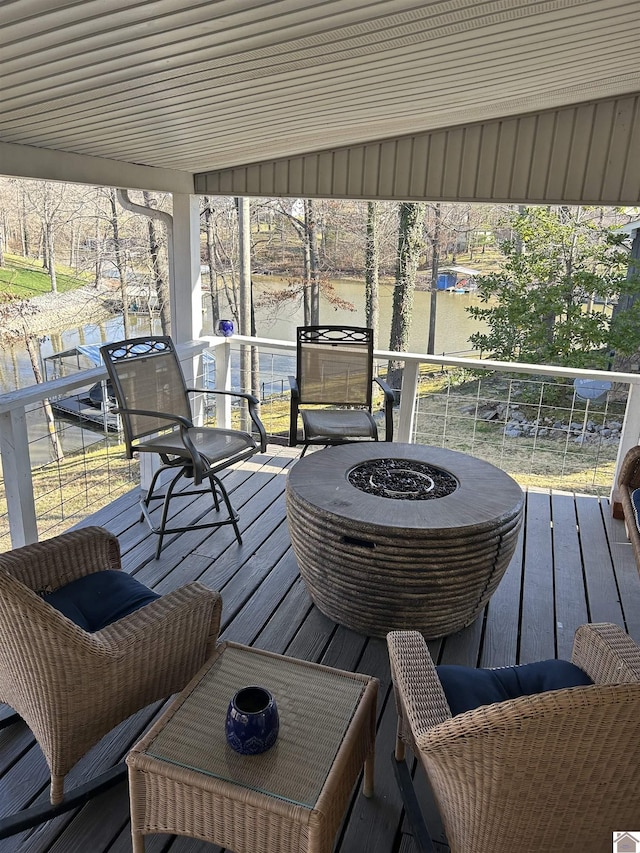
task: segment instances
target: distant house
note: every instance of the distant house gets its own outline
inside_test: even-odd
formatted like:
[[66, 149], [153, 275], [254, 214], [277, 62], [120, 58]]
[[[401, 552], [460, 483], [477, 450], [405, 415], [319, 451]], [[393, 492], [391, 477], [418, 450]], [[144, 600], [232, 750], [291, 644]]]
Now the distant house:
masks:
[[624, 832], [614, 839], [614, 849], [615, 853], [637, 853], [640, 848], [640, 839], [627, 832]]

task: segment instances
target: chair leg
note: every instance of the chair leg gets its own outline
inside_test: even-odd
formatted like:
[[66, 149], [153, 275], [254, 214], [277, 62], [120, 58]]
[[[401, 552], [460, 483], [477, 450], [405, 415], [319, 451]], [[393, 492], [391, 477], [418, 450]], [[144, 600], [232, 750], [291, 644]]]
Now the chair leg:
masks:
[[415, 845], [420, 853], [436, 853], [435, 848], [431, 839], [413, 786], [413, 782], [405, 760], [398, 761], [392, 752], [391, 758], [396, 779], [409, 823], [412, 831]]
[[167, 488], [163, 503], [160, 523], [157, 529], [158, 537], [155, 558], [159, 558], [162, 546], [168, 514], [170, 501], [173, 495], [174, 488], [182, 475], [181, 470], [171, 481]]
[[213, 498], [214, 507], [216, 512], [220, 512], [220, 505], [218, 496], [217, 483], [212, 479], [210, 479], [210, 488]]
[[39, 825], [59, 815], [83, 805], [93, 798], [126, 779], [127, 775], [127, 766], [122, 762], [89, 782], [77, 787], [65, 795], [64, 800], [53, 806], [49, 802], [36, 805], [0, 819], [0, 839], [7, 838], [17, 833]]
[[[163, 471], [168, 470], [168, 465], [158, 469], [154, 474], [146, 494], [140, 501], [142, 516], [147, 522], [152, 532], [158, 534], [158, 539], [155, 556], [158, 560], [161, 550], [164, 536], [170, 501], [175, 487], [182, 475], [182, 469], [175, 475], [167, 487], [164, 497], [159, 494], [156, 498], [153, 494], [158, 477]], [[150, 514], [150, 504], [152, 500], [163, 500], [160, 522], [155, 526]]]
[[152, 499], [154, 490], [158, 479], [161, 474], [166, 470], [167, 470], [166, 466], [160, 466], [154, 473], [150, 484], [147, 490], [145, 497], [140, 501], [148, 508]]
[[238, 516], [231, 503], [226, 489], [221, 480], [215, 475], [211, 474], [210, 477], [213, 488], [218, 487], [219, 489], [225, 504], [235, 533], [238, 544], [242, 546], [242, 540], [238, 524]]
[[[167, 528], [167, 524], [170, 500], [175, 496], [179, 498], [180, 494], [173, 495], [177, 484], [183, 475], [181, 468], [168, 485], [164, 494], [156, 497], [153, 493], [159, 472], [173, 466], [165, 466], [154, 474], [149, 488], [145, 497], [141, 499], [140, 503], [142, 514], [151, 529], [158, 537], [155, 558], [159, 559], [165, 534], [170, 533], [178, 533], [193, 530], [211, 528], [228, 524], [233, 526], [238, 544], [243, 544], [238, 524], [238, 516], [232, 506], [227, 492], [221, 480], [211, 472], [206, 475], [209, 481], [209, 488], [216, 513], [220, 511], [220, 495], [224, 501], [229, 517], [219, 522], [185, 527]], [[152, 500], [163, 500], [160, 521], [155, 526], [151, 517], [149, 507]], [[206, 494], [206, 483], [205, 488], [197, 491], [183, 491], [181, 496]]]

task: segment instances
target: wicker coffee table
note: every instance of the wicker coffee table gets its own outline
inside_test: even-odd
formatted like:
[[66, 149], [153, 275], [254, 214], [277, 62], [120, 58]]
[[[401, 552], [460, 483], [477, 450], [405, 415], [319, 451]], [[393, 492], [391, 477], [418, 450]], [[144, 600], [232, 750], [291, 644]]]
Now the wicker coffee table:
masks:
[[[133, 853], [144, 853], [144, 834], [163, 833], [186, 835], [214, 843], [238, 853], [330, 853], [353, 787], [364, 765], [363, 794], [372, 795], [377, 680], [365, 675], [350, 673], [225, 642], [128, 756]], [[265, 685], [276, 698], [280, 719], [280, 732], [275, 746], [259, 756], [240, 756], [226, 744], [224, 725], [228, 701], [239, 688], [253, 684]]]
[[419, 444], [359, 442], [317, 451], [297, 461], [289, 473], [286, 486], [287, 518], [292, 544], [301, 574], [313, 601], [325, 615], [339, 623], [370, 636], [384, 636], [394, 629], [416, 629], [429, 639], [453, 633], [474, 622], [499, 584], [513, 555], [522, 521], [524, 498], [521, 487], [506, 473], [489, 463], [460, 452]]

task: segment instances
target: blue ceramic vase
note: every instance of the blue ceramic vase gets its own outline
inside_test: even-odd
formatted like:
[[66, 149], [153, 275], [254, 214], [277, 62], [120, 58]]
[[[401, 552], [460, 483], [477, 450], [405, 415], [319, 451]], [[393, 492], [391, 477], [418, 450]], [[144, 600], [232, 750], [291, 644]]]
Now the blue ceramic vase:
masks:
[[237, 752], [243, 755], [254, 755], [264, 752], [273, 746], [277, 739], [279, 728], [279, 720], [277, 706], [271, 693], [263, 687], [249, 686], [238, 691], [229, 704], [226, 720], [226, 735], [229, 745]]
[[221, 335], [227, 337], [233, 335], [234, 331], [234, 324], [232, 320], [225, 319], [221, 319], [218, 323], [218, 330]]

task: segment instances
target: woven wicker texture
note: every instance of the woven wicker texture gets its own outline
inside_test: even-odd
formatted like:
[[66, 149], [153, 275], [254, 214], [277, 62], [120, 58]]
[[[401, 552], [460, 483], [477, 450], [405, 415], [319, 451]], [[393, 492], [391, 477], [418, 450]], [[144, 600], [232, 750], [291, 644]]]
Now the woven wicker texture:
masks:
[[[293, 660], [268, 658], [257, 655], [247, 655], [243, 650], [231, 647], [216, 662], [147, 750], [150, 755], [309, 807], [315, 804], [364, 688], [364, 683], [327, 670], [302, 667]], [[280, 732], [275, 746], [266, 753], [248, 758], [235, 753], [226, 743], [223, 731], [229, 699], [241, 688], [253, 684], [265, 685], [275, 698], [280, 715]]]
[[637, 566], [640, 571], [640, 534], [631, 498], [631, 494], [635, 489], [640, 488], [640, 446], [635, 446], [628, 451], [620, 468], [618, 480], [618, 496], [621, 503], [627, 535], [632, 545]]
[[[613, 829], [633, 826], [640, 813], [640, 787], [637, 783], [640, 763], [640, 649], [619, 627], [607, 624], [582, 626], [577, 632], [573, 658], [598, 682], [593, 686], [558, 690], [485, 706], [452, 718], [425, 643], [415, 632], [392, 632], [388, 640], [393, 680], [400, 715], [399, 736], [412, 747], [427, 772], [442, 816], [452, 853], [537, 853], [559, 849], [571, 853], [597, 853], [610, 849]], [[627, 683], [612, 683], [616, 674]]]
[[[239, 853], [329, 853], [357, 776], [365, 763], [365, 792], [372, 787], [375, 711], [378, 684], [375, 678], [335, 670], [226, 642], [128, 756], [134, 853], [142, 853], [144, 833], [176, 833], [208, 840]], [[260, 756], [239, 756], [225, 743], [224, 722], [228, 701], [235, 691], [251, 682], [265, 685], [274, 693], [280, 712], [280, 733], [276, 745]], [[204, 771], [187, 768], [185, 758]]]
[[113, 535], [98, 527], [88, 527], [0, 555], [0, 700], [14, 708], [31, 728], [46, 758], [52, 775], [51, 800], [55, 803], [62, 798], [64, 776], [89, 748], [126, 717], [153, 701], [167, 697], [184, 686], [212, 652], [217, 638], [221, 608], [220, 595], [195, 582], [164, 596], [141, 609], [95, 633], [86, 633], [37, 595], [37, 591], [54, 590], [76, 578], [103, 569], [121, 569], [118, 541]]
[[[298, 461], [289, 474], [286, 490], [287, 519], [293, 547], [302, 576], [314, 602], [329, 618], [370, 636], [385, 636], [388, 631], [399, 627], [420, 630], [427, 638], [450, 634], [473, 622], [494, 592], [512, 557], [522, 522], [523, 496], [520, 487], [504, 472], [487, 463], [453, 451], [420, 445], [359, 443], [321, 451]], [[445, 497], [426, 501], [397, 500], [364, 493], [347, 481], [348, 471], [367, 460], [383, 459], [387, 456], [435, 465], [454, 475], [459, 482], [458, 490]]]

